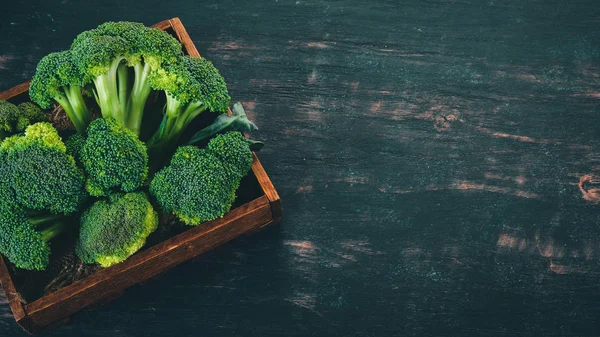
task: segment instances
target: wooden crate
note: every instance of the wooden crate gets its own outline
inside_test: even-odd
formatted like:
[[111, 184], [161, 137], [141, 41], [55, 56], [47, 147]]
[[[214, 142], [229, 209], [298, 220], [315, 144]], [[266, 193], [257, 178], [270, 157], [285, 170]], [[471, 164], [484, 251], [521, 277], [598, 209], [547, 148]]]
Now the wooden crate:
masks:
[[[120, 295], [124, 289], [153, 277], [179, 264], [227, 242], [243, 234], [256, 231], [266, 226], [278, 223], [282, 215], [281, 202], [275, 189], [255, 154], [251, 171], [260, 186], [259, 197], [233, 209], [221, 218], [193, 227], [180, 234], [137, 253], [122, 263], [107, 268], [27, 304], [22, 303], [6, 263], [0, 255], [0, 280], [9, 304], [17, 323], [29, 333], [34, 333], [63, 321], [72, 314], [86, 307], [112, 299]], [[184, 52], [192, 56], [199, 57], [200, 55], [178, 17], [155, 24], [153, 27], [169, 32], [181, 42]], [[28, 99], [29, 80], [0, 94], [0, 100], [19, 100]]]

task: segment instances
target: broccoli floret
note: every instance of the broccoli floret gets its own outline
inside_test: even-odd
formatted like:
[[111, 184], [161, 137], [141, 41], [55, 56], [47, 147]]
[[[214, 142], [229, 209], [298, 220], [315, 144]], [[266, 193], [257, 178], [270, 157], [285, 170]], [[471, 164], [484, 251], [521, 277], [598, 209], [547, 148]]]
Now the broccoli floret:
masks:
[[88, 136], [80, 152], [81, 162], [89, 176], [85, 187], [92, 196], [101, 196], [109, 194], [110, 190], [114, 188], [127, 192], [132, 192], [142, 186], [148, 174], [148, 157], [145, 144], [139, 140], [133, 132], [123, 126], [117, 121], [111, 118], [101, 118], [93, 121], [88, 128]]
[[230, 99], [224, 79], [210, 61], [203, 58], [196, 58], [188, 56], [182, 56], [176, 63], [152, 73], [150, 77], [150, 83], [155, 90], [164, 90], [166, 94], [166, 101], [163, 119], [158, 129], [148, 142], [148, 148], [167, 148], [176, 142], [184, 130], [198, 115], [207, 110], [219, 113], [227, 112]]
[[107, 22], [94, 29], [81, 33], [74, 41], [71, 48], [75, 62], [86, 79], [93, 82], [93, 91], [104, 117], [113, 117], [138, 135], [140, 127], [146, 100], [151, 91], [148, 81], [149, 74], [166, 64], [174, 62], [181, 53], [181, 44], [166, 32], [153, 28], [149, 28], [139, 23], [129, 22]]
[[65, 51], [53, 53], [46, 56], [38, 63], [34, 77], [31, 83], [29, 92], [31, 99], [43, 108], [49, 108], [53, 105], [54, 101], [58, 102], [74, 125], [78, 132], [84, 133], [90, 121], [90, 114], [82, 93], [82, 86], [86, 83], [83, 75], [75, 64], [71, 51]]
[[70, 214], [76, 211], [85, 198], [84, 181], [83, 173], [76, 165], [73, 157], [66, 153], [66, 148], [61, 138], [52, 125], [46, 122], [41, 122], [27, 127], [23, 136], [13, 136], [5, 139], [0, 146], [0, 150], [5, 158], [7, 178], [15, 193], [16, 199], [20, 204], [27, 208], [37, 210], [49, 210], [54, 213]]
[[235, 198], [235, 192], [239, 186], [241, 179], [250, 171], [252, 160], [252, 154], [249, 148], [249, 144], [240, 133], [231, 132], [226, 134], [218, 136], [210, 142], [207, 149], [200, 149], [194, 146], [187, 146], [179, 147], [171, 160], [170, 165], [164, 168], [156, 174], [150, 185], [150, 191], [165, 212], [175, 214], [180, 220], [189, 225], [198, 225], [222, 216], [229, 211]]
[[12, 134], [23, 132], [27, 126], [38, 122], [47, 121], [47, 116], [38, 106], [30, 102], [22, 103], [18, 106], [6, 101], [0, 100], [0, 140]]
[[85, 143], [86, 139], [82, 134], [78, 133], [74, 133], [73, 135], [69, 136], [65, 142], [66, 149], [66, 153], [70, 155], [74, 158], [77, 163], [81, 163], [81, 151]]
[[6, 101], [0, 100], [0, 139], [2, 139], [9, 135], [13, 134], [15, 132], [16, 126], [20, 112], [17, 106], [11, 103]]
[[143, 192], [127, 193], [116, 193], [109, 196], [108, 200], [97, 201], [90, 209], [85, 212], [81, 219], [81, 226], [79, 238], [76, 247], [76, 252], [82, 261], [89, 264], [98, 263], [103, 267], [107, 267], [123, 261], [140, 249], [145, 243], [148, 236], [155, 231], [158, 225], [158, 216]]
[[31, 270], [45, 270], [49, 263], [50, 251], [49, 241], [64, 231], [67, 225], [62, 215], [51, 215], [32, 217], [28, 217], [27, 212], [22, 209], [17, 209], [10, 213], [3, 213], [0, 217], [0, 234], [3, 238], [4, 244], [0, 244], [0, 253], [7, 257], [16, 267]]
[[209, 142], [206, 150], [216, 157], [219, 158], [225, 167], [227, 172], [231, 177], [230, 181], [238, 183], [233, 186], [234, 190], [238, 188], [240, 180], [248, 173], [251, 168], [253, 160], [252, 154], [250, 150], [248, 140], [239, 132], [230, 132], [218, 135]]
[[33, 270], [44, 270], [47, 266], [49, 261], [50, 249], [48, 242], [49, 240], [63, 231], [65, 227], [65, 223], [62, 215], [53, 215], [42, 212], [31, 218], [28, 212], [17, 203], [14, 193], [6, 179], [0, 178], [0, 253], [2, 254], [18, 268]]
[[18, 105], [20, 112], [20, 116], [19, 120], [17, 124], [17, 131], [21, 132], [25, 130], [27, 126], [40, 122], [48, 122], [48, 118], [46, 114], [39, 106], [34, 103], [30, 102], [25, 102]]

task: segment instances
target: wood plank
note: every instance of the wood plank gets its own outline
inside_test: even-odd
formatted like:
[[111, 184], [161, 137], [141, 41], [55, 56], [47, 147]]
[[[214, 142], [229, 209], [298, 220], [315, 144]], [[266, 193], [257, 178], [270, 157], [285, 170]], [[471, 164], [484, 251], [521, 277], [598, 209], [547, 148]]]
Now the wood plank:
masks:
[[262, 196], [229, 212], [222, 218], [191, 229], [179, 235], [147, 249], [140, 253], [133, 256], [121, 264], [103, 270], [85, 279], [57, 291], [27, 305], [25, 309], [34, 324], [41, 326], [46, 326], [56, 320], [72, 314], [102, 298], [136, 284], [170, 268], [231, 240], [264, 224], [271, 221], [270, 207], [267, 198]]
[[166, 30], [172, 27], [171, 24], [171, 20], [174, 20], [172, 19], [168, 19], [170, 20], [165, 20], [155, 24], [150, 27], [156, 28], [162, 30]]
[[259, 160], [256, 154], [253, 151], [253, 156], [254, 160], [252, 165], [252, 169], [263, 191], [269, 200], [271, 207], [273, 218], [275, 224], [279, 222], [283, 214], [282, 204], [279, 196], [275, 188]]
[[200, 57], [200, 54], [196, 48], [192, 40], [183, 25], [179, 18], [174, 18], [169, 20], [169, 21], [177, 37], [182, 44], [184, 49], [188, 55], [195, 57]]
[[10, 307], [16, 321], [22, 320], [26, 315], [22, 304], [20, 301], [18, 293], [13, 283], [11, 278], [6, 264], [3, 257], [0, 254], [0, 284], [1, 284]]
[[29, 80], [5, 91], [0, 93], [0, 100], [7, 100], [24, 93], [28, 91], [31, 80]]

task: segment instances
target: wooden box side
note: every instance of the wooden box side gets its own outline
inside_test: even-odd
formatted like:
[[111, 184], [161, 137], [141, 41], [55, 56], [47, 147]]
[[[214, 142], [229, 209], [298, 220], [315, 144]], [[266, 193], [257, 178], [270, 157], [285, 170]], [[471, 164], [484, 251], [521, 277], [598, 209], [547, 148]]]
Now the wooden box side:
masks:
[[196, 227], [134, 255], [124, 262], [109, 268], [104, 269], [90, 276], [26, 305], [25, 310], [29, 319], [35, 326], [43, 327], [72, 314], [104, 298], [161, 273], [174, 266], [188, 260], [237, 237], [271, 222], [270, 206], [267, 198], [264, 196], [234, 209], [221, 218]]
[[[278, 223], [282, 213], [281, 204], [278, 194], [254, 152], [252, 170], [264, 195], [230, 211], [224, 217], [191, 229], [136, 254], [121, 264], [103, 270], [24, 306], [21, 302], [4, 260], [0, 257], [0, 279], [16, 322], [29, 332], [33, 332], [60, 320], [88, 306], [92, 305], [133, 285], [146, 280], [174, 266], [233, 239], [245, 233], [260, 229], [268, 225]], [[166, 31], [171, 30], [181, 42], [185, 52], [191, 56], [201, 57], [178, 17], [157, 23], [153, 27]], [[28, 93], [30, 80], [1, 93], [0, 99], [8, 100]]]
[[5, 263], [4, 259], [0, 254], [0, 284], [1, 284], [10, 307], [14, 317], [17, 322], [22, 321], [26, 316], [25, 310], [21, 302], [20, 297], [11, 279], [7, 264]]

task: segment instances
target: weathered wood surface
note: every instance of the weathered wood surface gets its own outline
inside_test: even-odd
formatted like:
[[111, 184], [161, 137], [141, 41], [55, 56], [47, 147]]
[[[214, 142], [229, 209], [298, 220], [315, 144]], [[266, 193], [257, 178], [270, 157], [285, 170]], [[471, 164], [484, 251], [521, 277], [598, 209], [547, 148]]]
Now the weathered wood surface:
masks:
[[[0, 88], [9, 88], [31, 77], [37, 61], [49, 52], [68, 47], [75, 33], [108, 20], [134, 19], [150, 24], [175, 15], [181, 18], [201, 54], [212, 60], [228, 81], [232, 97], [240, 100], [261, 129], [254, 135], [267, 142], [260, 159], [285, 203], [286, 215], [280, 227], [233, 243], [181, 266], [98, 310], [75, 315], [69, 325], [54, 329], [48, 336], [260, 336], [405, 336], [597, 336], [600, 329], [599, 251], [600, 243], [600, 8], [596, 1], [443, 1], [231, 1], [112, 1], [48, 3], [36, 0], [8, 7], [0, 14]], [[5, 304], [0, 305], [0, 335], [17, 336], [21, 334]], [[55, 31], [42, 28], [54, 24]]]

